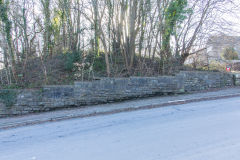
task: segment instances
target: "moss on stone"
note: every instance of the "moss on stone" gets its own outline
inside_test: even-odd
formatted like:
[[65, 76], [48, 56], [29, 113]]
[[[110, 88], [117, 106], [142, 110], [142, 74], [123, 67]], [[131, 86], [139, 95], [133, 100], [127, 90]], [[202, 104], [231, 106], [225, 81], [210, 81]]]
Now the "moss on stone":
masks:
[[15, 90], [1, 90], [0, 93], [0, 101], [4, 103], [7, 107], [11, 107], [16, 101], [16, 98], [17, 94]]

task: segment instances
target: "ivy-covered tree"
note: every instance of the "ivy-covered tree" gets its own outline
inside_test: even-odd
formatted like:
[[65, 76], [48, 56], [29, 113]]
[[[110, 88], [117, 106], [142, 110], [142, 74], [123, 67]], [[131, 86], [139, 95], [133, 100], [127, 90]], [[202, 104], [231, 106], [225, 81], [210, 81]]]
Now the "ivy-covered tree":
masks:
[[12, 41], [11, 31], [12, 27], [12, 23], [10, 19], [9, 20], [8, 11], [9, 8], [8, 7], [9, 1], [0, 0], [0, 19], [1, 21], [4, 25], [4, 31], [5, 33], [8, 46], [8, 50], [9, 52], [10, 58], [12, 65], [15, 65], [15, 58], [13, 50]]
[[[165, 11], [165, 16], [163, 29], [162, 40], [162, 51], [161, 55], [162, 63], [167, 63], [169, 66], [168, 62], [172, 56], [170, 42], [171, 38], [171, 34], [172, 36], [176, 30], [177, 24], [181, 24], [186, 18], [186, 15], [189, 11], [190, 10], [185, 8], [187, 8], [188, 1], [186, 0], [172, 0], [169, 5]], [[162, 67], [164, 68], [163, 65]]]
[[44, 41], [44, 53], [47, 57], [48, 56], [52, 54], [51, 51], [51, 38], [50, 40], [51, 34], [51, 17], [50, 4], [51, 0], [41, 0], [41, 4], [43, 9], [44, 21], [44, 35], [43, 33]]
[[0, 21], [3, 23], [4, 27], [4, 35], [5, 35], [8, 47], [8, 53], [7, 58], [9, 58], [12, 72], [15, 80], [17, 83], [16, 69], [15, 56], [13, 48], [12, 39], [11, 31], [12, 27], [12, 23], [10, 19], [9, 18], [8, 12], [9, 10], [9, 1], [0, 0]]

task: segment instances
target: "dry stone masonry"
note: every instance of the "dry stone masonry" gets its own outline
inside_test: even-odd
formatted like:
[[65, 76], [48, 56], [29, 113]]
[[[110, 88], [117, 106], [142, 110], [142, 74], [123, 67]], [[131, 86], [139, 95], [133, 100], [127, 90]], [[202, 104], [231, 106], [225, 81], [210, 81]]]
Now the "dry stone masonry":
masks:
[[107, 78], [96, 81], [88, 82], [77, 82], [73, 85], [59, 86], [46, 86], [41, 89], [23, 90], [0, 90], [0, 117], [3, 117], [15, 115], [20, 115], [30, 113], [47, 111], [62, 108], [76, 107], [93, 104], [105, 103], [124, 100], [127, 99], [157, 95], [172, 93], [175, 94], [183, 93], [187, 92], [205, 90], [211, 88], [219, 88], [234, 85], [234, 76], [231, 74], [216, 72], [181, 72], [173, 76], [147, 77], [114, 78]]
[[234, 73], [234, 83], [236, 86], [240, 86], [240, 73], [236, 73], [235, 75]]

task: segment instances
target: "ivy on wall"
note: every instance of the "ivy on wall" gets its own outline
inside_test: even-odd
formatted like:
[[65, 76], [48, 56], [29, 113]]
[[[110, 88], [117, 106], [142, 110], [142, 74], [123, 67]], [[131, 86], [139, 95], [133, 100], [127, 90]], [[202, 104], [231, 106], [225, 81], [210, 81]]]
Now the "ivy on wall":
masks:
[[0, 102], [3, 102], [7, 107], [11, 107], [16, 101], [16, 95], [17, 95], [16, 91], [12, 90], [3, 90], [1, 91], [0, 92]]

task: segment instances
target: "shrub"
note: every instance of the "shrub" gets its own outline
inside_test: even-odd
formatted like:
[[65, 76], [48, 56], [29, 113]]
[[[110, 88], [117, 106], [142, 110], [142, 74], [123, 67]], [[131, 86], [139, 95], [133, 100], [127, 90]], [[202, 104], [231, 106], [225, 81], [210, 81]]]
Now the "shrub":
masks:
[[223, 55], [222, 55], [225, 60], [238, 60], [239, 59], [238, 54], [238, 52], [232, 47], [227, 47], [229, 48], [225, 48], [223, 52]]
[[96, 56], [93, 64], [93, 70], [96, 72], [105, 73], [106, 69], [106, 65], [105, 60], [104, 53], [103, 53], [98, 56]]
[[225, 71], [226, 67], [225, 64], [221, 63], [217, 61], [214, 61], [210, 62], [209, 66], [209, 70], [216, 71]]
[[75, 67], [74, 64], [75, 63], [81, 60], [81, 52], [76, 52], [72, 53], [65, 53], [64, 56], [64, 69], [68, 71], [72, 71], [74, 68]]
[[94, 67], [92, 68], [94, 72], [103, 74], [104, 73], [106, 72], [106, 68], [105, 57], [104, 52], [100, 52], [99, 55], [96, 55], [94, 52], [90, 51], [89, 51], [84, 62], [85, 63], [91, 64], [90, 66]]
[[218, 62], [219, 61], [212, 61], [207, 65], [197, 67], [197, 70], [201, 70], [205, 71], [209, 70], [210, 71], [225, 71], [226, 69], [226, 64]]
[[236, 71], [240, 71], [240, 62], [236, 62], [238, 63], [234, 63], [232, 67], [232, 69]]

